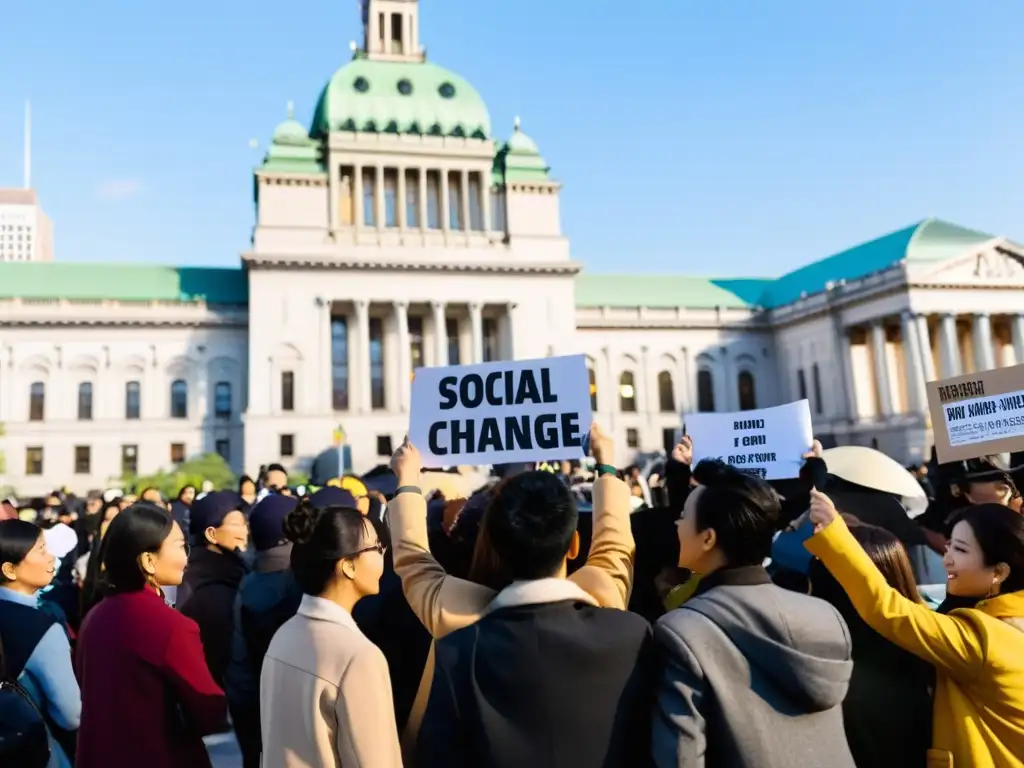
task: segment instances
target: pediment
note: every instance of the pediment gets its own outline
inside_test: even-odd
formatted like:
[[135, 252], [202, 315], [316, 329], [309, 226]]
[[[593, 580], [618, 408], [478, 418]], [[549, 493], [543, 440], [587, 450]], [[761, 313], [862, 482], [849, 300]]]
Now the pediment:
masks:
[[985, 247], [918, 271], [918, 282], [946, 285], [1024, 285], [1024, 254], [1019, 249], [1004, 243]]

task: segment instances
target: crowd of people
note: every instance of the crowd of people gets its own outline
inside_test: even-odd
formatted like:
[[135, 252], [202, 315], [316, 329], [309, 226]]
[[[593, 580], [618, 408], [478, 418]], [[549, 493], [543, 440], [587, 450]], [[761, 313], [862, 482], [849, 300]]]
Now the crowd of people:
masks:
[[[348, 476], [320, 488], [293, 488], [278, 465], [234, 489], [184, 488], [170, 501], [155, 489], [72, 498], [60, 493], [28, 507], [9, 499], [0, 510], [0, 764], [28, 768], [200, 768], [211, 765], [202, 737], [234, 731], [247, 768], [399, 768], [613, 768], [620, 767], [825, 768], [1024, 767], [1024, 519], [1012, 465], [994, 457], [928, 468], [929, 510], [912, 521], [868, 455], [856, 467], [831, 466], [815, 442], [797, 479], [767, 482], [717, 461], [693, 462], [692, 442], [684, 436], [656, 474], [617, 469], [612, 441], [595, 424], [588, 472], [569, 464], [500, 466], [464, 494], [422, 467], [417, 449], [406, 441], [393, 456], [386, 493]], [[945, 583], [937, 598], [930, 583], [939, 557]]]

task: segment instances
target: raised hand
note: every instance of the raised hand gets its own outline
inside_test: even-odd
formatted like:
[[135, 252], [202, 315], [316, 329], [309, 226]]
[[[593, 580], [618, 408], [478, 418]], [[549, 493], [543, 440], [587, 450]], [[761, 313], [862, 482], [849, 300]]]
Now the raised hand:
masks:
[[816, 489], [812, 489], [810, 493], [811, 502], [808, 512], [808, 516], [814, 526], [814, 532], [816, 533], [822, 530], [834, 521], [839, 514], [831, 499], [825, 494]]
[[591, 452], [597, 464], [602, 464], [614, 467], [614, 442], [612, 438], [603, 431], [597, 422], [592, 422], [590, 433], [590, 444]]
[[822, 458], [823, 449], [820, 441], [816, 439], [813, 441], [811, 449], [807, 452], [803, 454], [802, 458], [806, 459], [813, 458]]
[[693, 446], [692, 439], [688, 436], [684, 435], [674, 447], [671, 455], [674, 460], [682, 464], [691, 465], [693, 458]]
[[417, 448], [410, 443], [407, 436], [392, 457], [390, 465], [398, 480], [399, 486], [406, 485], [419, 485], [420, 477], [422, 466], [421, 456]]

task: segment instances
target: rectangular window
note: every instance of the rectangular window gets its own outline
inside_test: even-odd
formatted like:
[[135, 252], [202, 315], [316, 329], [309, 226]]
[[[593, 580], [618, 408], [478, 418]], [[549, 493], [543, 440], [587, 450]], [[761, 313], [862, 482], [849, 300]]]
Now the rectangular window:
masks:
[[816, 362], [812, 367], [812, 383], [814, 391], [815, 403], [815, 412], [820, 415], [823, 413], [823, 403], [819, 367]]
[[280, 437], [280, 446], [279, 455], [283, 458], [294, 457], [294, 435], [290, 434], [282, 434]]
[[498, 323], [496, 319], [492, 318], [482, 318], [483, 348], [483, 362], [491, 362], [499, 360], [499, 344]]
[[506, 216], [505, 193], [503, 189], [497, 187], [492, 189], [491, 200], [491, 230], [498, 232], [504, 232], [506, 229]]
[[808, 394], [805, 373], [803, 369], [798, 369], [797, 373], [798, 389], [798, 400], [807, 399]]
[[462, 173], [457, 172], [449, 172], [447, 181], [448, 185], [449, 227], [451, 230], [460, 231], [464, 229], [465, 223], [463, 220], [463, 204]]
[[91, 382], [81, 382], [78, 388], [78, 420], [92, 420], [93, 416], [93, 386]]
[[215, 386], [214, 402], [215, 418], [224, 419], [230, 418], [232, 411], [232, 407], [231, 386], [229, 382], [217, 382]]
[[404, 53], [403, 38], [403, 16], [399, 13], [391, 13], [391, 35], [392, 53], [400, 54]]
[[626, 439], [627, 447], [632, 448], [638, 448], [639, 444], [639, 439], [638, 430], [634, 428], [628, 428], [626, 431]]
[[88, 475], [91, 471], [91, 450], [90, 446], [74, 446], [74, 470], [75, 474], [83, 474]]
[[224, 438], [215, 440], [215, 452], [222, 457], [224, 461], [230, 463], [231, 459], [230, 440]]
[[378, 36], [381, 46], [380, 45], [382, 51], [384, 47], [385, 37], [385, 18], [386, 18], [384, 13], [378, 13]]
[[369, 227], [373, 227], [377, 225], [376, 216], [376, 169], [372, 167], [362, 169], [363, 213], [363, 224]]
[[352, 226], [355, 220], [354, 198], [354, 179], [355, 170], [353, 166], [341, 166], [340, 171], [340, 180], [338, 196], [339, 214], [339, 224], [343, 226]]
[[471, 231], [483, 231], [483, 211], [482, 188], [480, 176], [479, 172], [471, 172], [469, 175], [468, 187], [470, 226]]
[[441, 229], [441, 175], [439, 171], [427, 171], [426, 177], [427, 185], [427, 228], [433, 230]]
[[125, 416], [126, 420], [136, 420], [140, 418], [141, 402], [141, 396], [140, 383], [137, 381], [131, 381], [126, 383], [125, 388]]
[[185, 444], [181, 443], [172, 443], [170, 446], [170, 462], [174, 465], [179, 465], [185, 462]]
[[385, 227], [394, 228], [399, 226], [398, 217], [399, 204], [398, 195], [398, 171], [395, 169], [385, 169], [383, 173], [384, 181]]
[[419, 173], [415, 170], [405, 170], [405, 196], [406, 226], [410, 228], [419, 228], [421, 225], [420, 219], [419, 196]]
[[392, 437], [389, 435], [378, 435], [376, 440], [378, 457], [390, 457], [393, 453]]
[[289, 412], [294, 411], [294, 373], [291, 371], [284, 371], [281, 375], [281, 407], [282, 411]]
[[121, 452], [121, 467], [122, 477], [132, 477], [138, 474], [138, 449], [137, 445], [123, 445]]
[[425, 350], [423, 326], [424, 326], [423, 318], [416, 316], [412, 316], [408, 317], [409, 331], [410, 357], [412, 371], [424, 366], [425, 362], [424, 354]]
[[383, 321], [379, 318], [370, 318], [369, 325], [369, 342], [371, 385], [371, 408], [376, 409], [385, 409], [384, 337]]
[[34, 382], [30, 386], [29, 421], [41, 421], [44, 419], [45, 407], [45, 384], [42, 382]]
[[332, 401], [334, 410], [347, 410], [349, 406], [349, 362], [347, 318], [340, 316], [334, 316], [331, 321], [332, 386]]
[[678, 430], [675, 428], [663, 428], [662, 432], [663, 436], [663, 449], [667, 455], [671, 455], [677, 441], [677, 436]]
[[40, 446], [31, 446], [26, 448], [26, 467], [25, 474], [29, 476], [38, 476], [43, 474], [43, 448]]
[[458, 318], [446, 318], [446, 334], [448, 342], [448, 365], [459, 365], [461, 355], [460, 324]]

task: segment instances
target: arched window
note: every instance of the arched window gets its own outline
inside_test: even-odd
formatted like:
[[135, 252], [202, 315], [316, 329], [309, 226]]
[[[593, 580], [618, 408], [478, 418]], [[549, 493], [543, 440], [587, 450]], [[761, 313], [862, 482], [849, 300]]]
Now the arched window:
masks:
[[170, 391], [171, 407], [171, 418], [178, 419], [186, 419], [188, 415], [188, 386], [186, 381], [179, 379], [172, 382]]
[[91, 382], [81, 382], [78, 387], [78, 399], [77, 412], [79, 420], [92, 420], [93, 416], [93, 386]]
[[140, 418], [141, 402], [141, 394], [140, 383], [137, 381], [128, 381], [125, 386], [125, 420], [136, 420]]
[[231, 417], [232, 410], [231, 383], [222, 381], [216, 383], [214, 394], [214, 409], [216, 418], [226, 419]]
[[715, 403], [712, 374], [710, 370], [703, 369], [698, 371], [697, 379], [698, 401], [698, 412], [715, 412]]
[[636, 412], [637, 408], [634, 373], [625, 370], [620, 376], [619, 388], [620, 400], [620, 410], [623, 412]]
[[596, 379], [596, 374], [593, 368], [589, 368], [588, 372], [591, 410], [595, 412], [598, 410], [597, 388]]
[[756, 409], [756, 397], [755, 382], [753, 374], [747, 371], [741, 371], [738, 375], [737, 381], [738, 387], [739, 408], [744, 411]]
[[661, 371], [658, 375], [659, 409], [662, 413], [673, 413], [676, 409], [672, 373], [667, 371]]
[[44, 420], [45, 410], [45, 383], [41, 382], [33, 382], [30, 387], [29, 421], [40, 421]]

